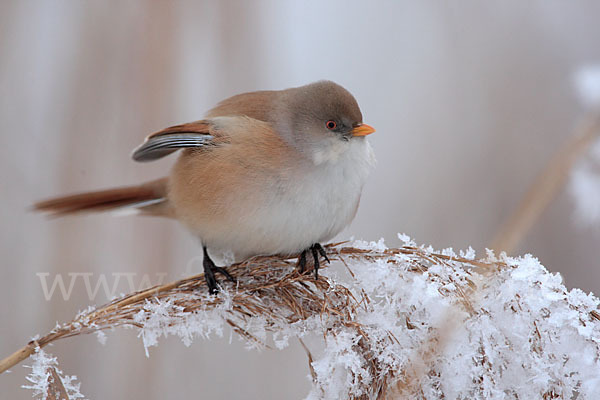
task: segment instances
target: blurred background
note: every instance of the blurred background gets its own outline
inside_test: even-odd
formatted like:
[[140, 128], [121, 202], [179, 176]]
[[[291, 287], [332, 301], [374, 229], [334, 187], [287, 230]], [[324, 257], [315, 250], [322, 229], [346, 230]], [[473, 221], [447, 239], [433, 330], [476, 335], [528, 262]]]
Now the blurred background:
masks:
[[[40, 273], [48, 273], [48, 286], [59, 273], [69, 285], [69, 273], [91, 273], [92, 286], [103, 273], [112, 287], [115, 274], [128, 273], [137, 289], [145, 273], [151, 284], [201, 271], [199, 243], [174, 222], [160, 219], [112, 218], [105, 215], [49, 220], [28, 210], [35, 200], [67, 193], [135, 183], [166, 175], [174, 156], [147, 165], [132, 162], [130, 152], [147, 134], [174, 124], [195, 120], [218, 101], [239, 92], [290, 87], [328, 78], [348, 88], [358, 99], [365, 121], [378, 129], [370, 138], [379, 163], [365, 188], [356, 221], [339, 238], [386, 239], [387, 245], [398, 246], [397, 232], [407, 233], [419, 243], [483, 251], [550, 157], [566, 142], [585, 112], [573, 87], [573, 73], [582, 66], [600, 62], [600, 3], [592, 0], [575, 2], [551, 1], [456, 2], [412, 1], [213, 1], [206, 2], [4, 1], [0, 3], [0, 358], [10, 354], [38, 333], [42, 334], [90, 304], [108, 301], [102, 289], [90, 300], [82, 280], [75, 281], [68, 301], [57, 292], [47, 301]], [[79, 375], [82, 392], [91, 399], [237, 398], [302, 399], [309, 389], [307, 357], [297, 342], [282, 351], [249, 351], [227, 331], [222, 338], [195, 341], [188, 349], [177, 338], [165, 339], [146, 356], [134, 331], [111, 332], [104, 347], [92, 336], [68, 339], [48, 348], [66, 373]], [[568, 286], [599, 292], [600, 273], [597, 252], [599, 229], [578, 225], [573, 219], [573, 203], [564, 190], [551, 204], [516, 252], [535, 254], [549, 270], [562, 273]], [[1, 398], [31, 398], [31, 393], [20, 388], [28, 371], [20, 365], [0, 377]], [[130, 291], [124, 277], [114, 293]]]

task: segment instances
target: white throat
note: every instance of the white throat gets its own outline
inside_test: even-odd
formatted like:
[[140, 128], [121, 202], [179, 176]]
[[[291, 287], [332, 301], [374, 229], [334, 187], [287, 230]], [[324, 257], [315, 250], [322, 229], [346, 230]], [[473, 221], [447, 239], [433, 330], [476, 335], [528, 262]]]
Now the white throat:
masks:
[[320, 165], [324, 163], [335, 163], [339, 161], [341, 157], [345, 156], [347, 152], [351, 151], [352, 148], [355, 141], [351, 140], [346, 141], [336, 137], [332, 137], [321, 141], [311, 151], [310, 157], [315, 165]]

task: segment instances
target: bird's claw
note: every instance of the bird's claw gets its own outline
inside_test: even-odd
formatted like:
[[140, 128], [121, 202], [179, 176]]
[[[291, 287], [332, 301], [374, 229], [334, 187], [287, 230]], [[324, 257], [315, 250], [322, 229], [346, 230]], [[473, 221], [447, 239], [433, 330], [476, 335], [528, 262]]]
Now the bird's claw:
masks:
[[330, 261], [323, 246], [319, 243], [315, 243], [308, 248], [302, 251], [299, 257], [298, 262], [298, 267], [302, 275], [305, 271], [306, 263], [306, 254], [310, 251], [313, 257], [314, 265], [314, 269], [315, 279], [318, 279], [318, 272], [320, 265], [319, 256], [322, 256], [329, 264]]
[[213, 295], [217, 294], [220, 290], [219, 282], [216, 279], [215, 274], [220, 273], [226, 277], [230, 281], [235, 283], [236, 279], [224, 268], [216, 266], [212, 260], [208, 255], [206, 247], [203, 248], [204, 253], [204, 257], [203, 262], [205, 279], [209, 290], [209, 294]]

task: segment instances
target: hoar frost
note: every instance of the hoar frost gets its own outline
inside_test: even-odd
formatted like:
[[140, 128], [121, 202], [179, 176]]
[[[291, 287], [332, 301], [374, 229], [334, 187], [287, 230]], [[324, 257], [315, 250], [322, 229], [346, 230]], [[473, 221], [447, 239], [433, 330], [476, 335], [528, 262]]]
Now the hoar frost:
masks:
[[[600, 391], [600, 315], [597, 311], [599, 299], [576, 289], [567, 291], [559, 275], [550, 273], [532, 256], [499, 259], [490, 251], [484, 261], [476, 261], [473, 249], [456, 253], [450, 248], [437, 253], [430, 247], [417, 246], [407, 235], [400, 235], [406, 246], [389, 250], [382, 240], [375, 242], [357, 241], [344, 251], [343, 245], [330, 248], [329, 255], [332, 260], [340, 260], [352, 273], [339, 275], [335, 267], [323, 268], [322, 275], [328, 284], [312, 288], [312, 293], [335, 305], [332, 313], [321, 315], [320, 309], [306, 312], [306, 316], [289, 319], [292, 311], [285, 307], [276, 293], [258, 297], [254, 292], [244, 291], [244, 284], [224, 290], [215, 297], [202, 292], [183, 293], [179, 292], [146, 301], [132, 317], [146, 349], [157, 344], [162, 336], [177, 335], [188, 345], [197, 337], [208, 338], [211, 334], [222, 335], [228, 324], [245, 338], [250, 348], [262, 347], [270, 338], [277, 348], [284, 348], [293, 339], [311, 334], [316, 338], [324, 338], [324, 349], [315, 355], [312, 363], [313, 385], [307, 399], [373, 398], [384, 395], [415, 399], [535, 399], [540, 398], [595, 399]], [[43, 367], [34, 367], [30, 388], [42, 392], [45, 373]], [[253, 306], [266, 312], [236, 312], [239, 299], [253, 296]], [[38, 352], [36, 364], [46, 365], [55, 361]], [[179, 304], [200, 304], [192, 313]], [[299, 298], [299, 305], [309, 299]], [[253, 280], [250, 268], [246, 273]]]
[[[598, 308], [598, 299], [579, 290], [567, 291], [559, 275], [551, 274], [534, 257], [505, 258], [506, 267], [485, 276], [479, 275], [457, 260], [432, 266], [422, 273], [412, 272], [411, 257], [400, 254], [370, 262], [361, 260], [347, 261], [356, 276], [352, 286], [356, 290], [364, 289], [374, 302], [355, 316], [355, 321], [362, 324], [370, 352], [379, 364], [380, 373], [391, 373], [398, 378], [412, 364], [426, 360], [420, 376], [414, 377], [418, 390], [409, 393], [414, 398], [435, 398], [456, 399], [471, 398], [500, 399], [511, 398], [528, 399], [557, 396], [563, 398], [594, 399], [600, 390], [599, 323], [591, 312]], [[318, 381], [308, 398], [342, 398], [364, 394], [372, 377], [365, 370], [364, 350], [357, 347], [358, 335], [348, 333], [326, 338], [327, 344], [323, 355], [313, 363]], [[381, 251], [381, 242], [371, 244], [372, 250]], [[462, 253], [471, 259], [474, 255], [471, 249]], [[473, 282], [478, 286], [476, 291], [470, 290]], [[453, 257], [453, 252], [446, 250], [444, 254]], [[393, 257], [400, 263], [389, 263]], [[361, 242], [358, 247], [365, 248], [365, 243]]]
[[[33, 397], [44, 400], [49, 398], [50, 386], [51, 370], [54, 369], [70, 400], [84, 399], [84, 397], [80, 392], [80, 383], [76, 383], [77, 377], [74, 376], [63, 375], [62, 371], [57, 369], [58, 363], [56, 358], [48, 354], [39, 348], [31, 357], [33, 364], [31, 367], [31, 372], [26, 378], [31, 384], [22, 386], [23, 388], [33, 390]], [[57, 398], [53, 393], [51, 398]]]
[[[421, 271], [414, 271], [415, 258], [409, 254], [391, 254], [368, 261], [349, 257], [344, 260], [355, 275], [345, 285], [358, 297], [362, 290], [372, 300], [368, 306], [358, 309], [353, 322], [360, 324], [362, 332], [344, 326], [328, 330], [322, 319], [312, 318], [274, 329], [278, 349], [286, 346], [290, 337], [303, 336], [309, 332], [326, 332], [324, 350], [312, 364], [316, 377], [315, 384], [308, 397], [333, 399], [369, 395], [370, 385], [377, 377], [369, 366], [375, 361], [378, 374], [389, 374], [392, 380], [400, 380], [404, 371], [416, 362], [423, 362], [421, 376], [415, 376], [423, 398], [516, 398], [525, 399], [551, 395], [566, 398], [593, 399], [600, 390], [599, 325], [590, 312], [596, 310], [599, 300], [578, 290], [567, 291], [559, 275], [551, 274], [532, 256], [504, 259], [505, 267], [486, 275], [480, 275], [460, 259], [474, 259], [475, 255], [472, 249], [456, 254], [449, 248], [440, 253], [448, 260], [443, 263], [433, 263]], [[211, 332], [221, 335], [232, 304], [226, 301], [212, 309], [190, 315], [174, 309], [169, 302], [149, 302], [135, 321], [145, 324], [140, 333], [146, 347], [156, 345], [159, 337], [174, 334], [180, 336], [188, 346], [194, 336], [207, 337]], [[264, 321], [258, 316], [237, 323], [242, 329], [263, 340], [267, 338]], [[356, 241], [354, 247], [383, 255], [387, 249], [382, 240], [375, 242]], [[402, 236], [408, 244], [415, 245], [409, 238]], [[429, 247], [421, 250], [433, 254]], [[226, 291], [219, 296], [231, 296]], [[332, 273], [325, 268], [324, 275]]]

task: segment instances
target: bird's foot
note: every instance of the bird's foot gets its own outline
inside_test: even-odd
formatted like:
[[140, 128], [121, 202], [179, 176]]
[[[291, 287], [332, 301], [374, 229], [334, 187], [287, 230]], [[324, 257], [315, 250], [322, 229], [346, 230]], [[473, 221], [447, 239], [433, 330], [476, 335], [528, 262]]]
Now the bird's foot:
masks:
[[216, 294], [220, 291], [218, 282], [215, 277], [216, 273], [220, 273], [226, 277], [230, 281], [235, 283], [236, 279], [224, 268], [216, 266], [212, 260], [208, 255], [206, 247], [203, 247], [204, 257], [203, 262], [205, 279], [210, 293], [212, 295]]
[[327, 262], [330, 263], [325, 250], [320, 243], [315, 243], [308, 248], [302, 251], [299, 257], [298, 262], [298, 267], [302, 275], [305, 270], [306, 266], [306, 262], [307, 254], [310, 251], [312, 255], [314, 263], [314, 271], [315, 279], [318, 279], [318, 271], [320, 267], [319, 256], [324, 257]]

